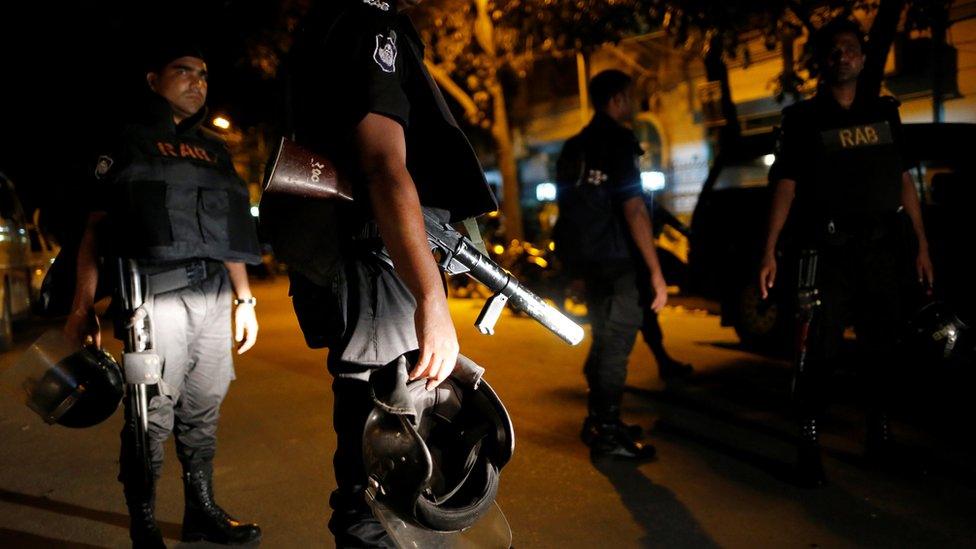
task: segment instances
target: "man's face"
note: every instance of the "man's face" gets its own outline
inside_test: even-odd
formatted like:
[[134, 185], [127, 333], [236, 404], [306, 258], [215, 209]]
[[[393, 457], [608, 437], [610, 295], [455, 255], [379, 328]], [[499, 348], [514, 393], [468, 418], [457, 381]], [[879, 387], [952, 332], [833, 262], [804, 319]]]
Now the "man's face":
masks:
[[187, 56], [174, 60], [164, 67], [159, 73], [151, 72], [147, 74], [147, 82], [152, 90], [163, 97], [170, 103], [177, 121], [193, 116], [202, 108], [206, 100], [208, 86], [207, 81], [208, 75], [206, 63], [199, 58]]
[[633, 120], [635, 111], [634, 107], [633, 90], [629, 85], [627, 89], [612, 97], [609, 105], [608, 114], [618, 122], [623, 123], [628, 123]]
[[423, 2], [423, 0], [399, 0], [398, 5], [398, 10], [402, 11], [407, 10], [413, 8], [417, 6]]
[[825, 62], [826, 75], [832, 83], [844, 83], [856, 81], [864, 66], [865, 56], [862, 51], [860, 43], [853, 33], [842, 32], [833, 37], [831, 46]]

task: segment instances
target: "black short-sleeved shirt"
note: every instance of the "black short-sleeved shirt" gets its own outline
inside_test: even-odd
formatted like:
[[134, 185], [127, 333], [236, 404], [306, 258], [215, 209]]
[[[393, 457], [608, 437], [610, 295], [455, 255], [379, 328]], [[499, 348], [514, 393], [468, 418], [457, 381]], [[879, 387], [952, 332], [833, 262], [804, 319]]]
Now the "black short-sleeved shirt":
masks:
[[575, 186], [582, 182], [599, 185], [605, 188], [616, 202], [621, 203], [632, 197], [642, 196], [641, 180], [637, 160], [643, 152], [633, 132], [615, 121], [603, 112], [597, 112], [581, 133], [567, 140], [557, 163], [557, 180], [560, 187]]
[[353, 142], [353, 133], [357, 124], [369, 113], [377, 113], [396, 120], [404, 127], [407, 150], [407, 168], [415, 182], [423, 205], [448, 210], [454, 221], [495, 210], [497, 205], [486, 182], [480, 163], [423, 63], [423, 45], [407, 15], [397, 13], [395, 0], [337, 0], [311, 16], [296, 43], [290, 63], [295, 130], [298, 142], [330, 156], [342, 172], [350, 176], [365, 206], [366, 201]]
[[794, 209], [798, 222], [804, 225], [817, 224], [829, 219], [856, 219], [862, 216], [896, 211], [901, 205], [902, 173], [910, 168], [902, 151], [903, 139], [897, 101], [890, 97], [870, 98], [857, 98], [849, 109], [843, 109], [829, 93], [823, 91], [815, 97], [784, 109], [781, 133], [776, 153], [776, 159], [770, 173], [770, 180], [791, 179], [797, 182], [796, 199]]
[[603, 112], [598, 112], [580, 134], [571, 138], [565, 143], [557, 163], [557, 180], [562, 230], [566, 230], [567, 221], [580, 233], [568, 240], [579, 242], [579, 257], [575, 260], [566, 256], [563, 260], [580, 264], [618, 260], [629, 263], [634, 257], [635, 247], [624, 217], [622, 204], [629, 199], [642, 196], [641, 180], [637, 160], [643, 152], [631, 130], [619, 124]]

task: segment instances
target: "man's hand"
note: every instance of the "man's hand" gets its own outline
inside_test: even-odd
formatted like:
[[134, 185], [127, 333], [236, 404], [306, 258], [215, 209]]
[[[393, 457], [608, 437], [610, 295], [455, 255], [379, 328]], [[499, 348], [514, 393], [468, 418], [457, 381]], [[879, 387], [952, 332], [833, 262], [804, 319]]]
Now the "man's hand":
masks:
[[919, 283], [925, 287], [927, 293], [931, 294], [934, 283], [934, 269], [927, 248], [920, 248], [916, 260], [916, 266]]
[[435, 388], [451, 374], [456, 365], [459, 348], [455, 329], [447, 305], [446, 298], [441, 294], [433, 296], [423, 303], [419, 303], [415, 312], [415, 325], [419, 346], [419, 360], [410, 374], [410, 380], [427, 378], [426, 386], [428, 390]]
[[651, 275], [651, 282], [654, 293], [654, 298], [651, 304], [652, 311], [660, 312], [667, 302], [667, 285], [663, 276], [659, 271], [657, 271]]
[[248, 351], [256, 342], [259, 327], [256, 317], [254, 306], [248, 303], [242, 303], [236, 306], [234, 314], [235, 337], [235, 341], [238, 345], [237, 352], [240, 355]]
[[86, 308], [77, 308], [72, 310], [67, 319], [63, 332], [69, 342], [76, 343], [80, 346], [85, 345], [93, 345], [100, 348], [100, 324], [93, 307]]
[[777, 271], [777, 262], [775, 256], [775, 252], [771, 253], [767, 253], [764, 257], [760, 268], [759, 277], [759, 285], [762, 298], [767, 300], [769, 289], [773, 288]]

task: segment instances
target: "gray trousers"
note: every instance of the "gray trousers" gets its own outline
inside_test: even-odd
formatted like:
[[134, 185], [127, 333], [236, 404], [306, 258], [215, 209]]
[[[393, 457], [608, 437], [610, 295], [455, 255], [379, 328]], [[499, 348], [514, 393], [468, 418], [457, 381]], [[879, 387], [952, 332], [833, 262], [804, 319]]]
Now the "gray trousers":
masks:
[[[177, 455], [184, 468], [193, 468], [212, 461], [216, 447], [216, 433], [220, 406], [235, 375], [232, 356], [231, 312], [231, 287], [225, 271], [196, 285], [150, 297], [145, 305], [151, 320], [154, 350], [162, 358], [163, 380], [149, 402], [148, 433], [152, 466], [155, 476], [159, 476], [163, 462], [163, 444], [171, 432], [175, 433]], [[120, 479], [124, 482], [131, 467], [139, 467], [130, 457], [132, 434], [126, 426], [122, 433], [122, 449], [120, 461]]]

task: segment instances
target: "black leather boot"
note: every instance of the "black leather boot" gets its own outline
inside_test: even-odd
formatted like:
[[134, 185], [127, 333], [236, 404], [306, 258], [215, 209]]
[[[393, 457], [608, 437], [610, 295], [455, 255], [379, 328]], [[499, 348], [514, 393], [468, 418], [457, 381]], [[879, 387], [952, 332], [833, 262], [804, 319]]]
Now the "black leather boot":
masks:
[[672, 358], [665, 354], [664, 357], [657, 358], [659, 377], [666, 381], [687, 378], [693, 374], [695, 368], [690, 364], [681, 362]]
[[130, 538], [134, 549], [165, 549], [166, 546], [154, 515], [155, 507], [155, 482], [150, 482], [148, 486], [142, 487], [131, 486], [127, 485], [124, 490], [125, 497], [130, 519]]
[[868, 414], [865, 445], [865, 457], [868, 464], [877, 468], [893, 473], [913, 476], [926, 475], [927, 468], [921, 459], [907, 448], [901, 447], [893, 440], [889, 420], [887, 414], [882, 412], [873, 412]]
[[874, 462], [884, 461], [893, 451], [893, 446], [890, 427], [887, 414], [875, 412], [868, 414], [865, 445], [865, 454], [869, 461]]
[[212, 466], [207, 464], [185, 469], [183, 474], [185, 501], [185, 510], [182, 527], [182, 541], [186, 542], [203, 540], [223, 545], [239, 545], [258, 541], [261, 537], [261, 528], [255, 524], [241, 522], [227, 514], [215, 501], [212, 486]]
[[613, 457], [638, 460], [648, 460], [655, 456], [656, 450], [652, 445], [639, 443], [627, 432], [638, 426], [628, 426], [619, 420], [612, 421], [600, 420], [591, 415], [585, 422], [581, 438], [591, 449], [591, 457], [595, 459], [606, 457]]
[[[584, 444], [590, 445], [598, 435], [598, 425], [602, 422], [594, 416], [588, 416], [585, 420], [579, 436]], [[628, 424], [619, 419], [614, 422], [618, 428], [623, 430], [629, 437], [635, 440], [641, 440], [644, 436], [644, 429], [640, 425], [634, 424]]]
[[800, 422], [800, 440], [797, 448], [796, 481], [797, 485], [804, 488], [818, 488], [826, 485], [827, 481], [822, 464], [820, 447], [818, 440], [818, 426], [815, 418], [806, 418]]

